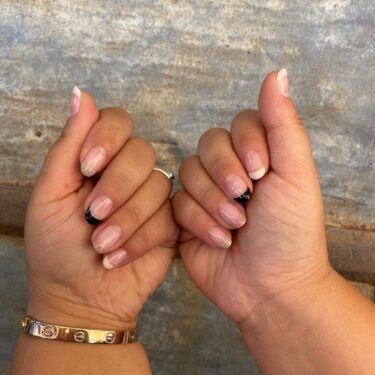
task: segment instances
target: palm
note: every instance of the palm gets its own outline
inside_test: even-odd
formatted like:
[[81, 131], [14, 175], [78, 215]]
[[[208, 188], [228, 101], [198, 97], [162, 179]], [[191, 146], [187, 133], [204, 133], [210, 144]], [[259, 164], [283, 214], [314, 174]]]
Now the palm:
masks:
[[[306, 253], [306, 249], [314, 249], [319, 248], [318, 243], [323, 241], [321, 234], [323, 218], [321, 201], [319, 195], [319, 185], [316, 185], [316, 190], [313, 194], [305, 192], [302, 186], [294, 185], [294, 181], [285, 181], [271, 171], [256, 185], [251, 201], [247, 204], [247, 224], [233, 234], [232, 246], [227, 250], [221, 250], [211, 247], [197, 238], [193, 238], [181, 245], [181, 252], [186, 268], [199, 288], [226, 314], [235, 321], [241, 321], [252, 307], [249, 300], [255, 305], [257, 292], [272, 291], [273, 286], [285, 288], [290, 280], [307, 265], [311, 266], [310, 259], [313, 254]], [[314, 227], [307, 227], [307, 223], [319, 223]], [[302, 239], [300, 233], [305, 234]]]
[[134, 262], [117, 269], [107, 270], [103, 267], [101, 257], [93, 249], [90, 241], [93, 228], [84, 221], [83, 203], [92, 188], [92, 184], [87, 181], [77, 192], [72, 188], [70, 194], [61, 194], [62, 198], [51, 202], [39, 195], [37, 187], [29, 204], [26, 224], [25, 239], [30, 279], [38, 278], [38, 289], [49, 288], [45, 292], [53, 290], [58, 298], [60, 292], [65, 295], [67, 289], [69, 293], [69, 298], [88, 306], [92, 309], [109, 313], [123, 320], [134, 320], [147, 298], [162, 281], [172, 261], [174, 249], [162, 247], [157, 247]]

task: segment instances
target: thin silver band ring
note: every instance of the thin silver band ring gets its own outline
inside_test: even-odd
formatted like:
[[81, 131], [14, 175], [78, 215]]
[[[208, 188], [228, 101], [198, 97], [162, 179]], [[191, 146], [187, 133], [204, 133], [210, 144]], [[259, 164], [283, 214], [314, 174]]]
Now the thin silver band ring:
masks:
[[173, 185], [174, 178], [174, 174], [172, 172], [168, 172], [160, 168], [156, 167], [152, 169], [155, 171], [157, 171], [161, 173], [169, 179], [172, 183]]

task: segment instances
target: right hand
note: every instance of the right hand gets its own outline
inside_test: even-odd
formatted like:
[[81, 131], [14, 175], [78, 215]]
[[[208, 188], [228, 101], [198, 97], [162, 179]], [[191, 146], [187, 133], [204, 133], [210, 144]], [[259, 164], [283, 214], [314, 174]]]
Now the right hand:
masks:
[[[244, 111], [237, 115], [233, 121], [231, 131], [215, 128], [209, 130], [199, 139], [198, 154], [185, 160], [180, 169], [180, 179], [184, 188], [175, 194], [172, 202], [176, 220], [183, 229], [180, 238], [180, 253], [187, 271], [200, 290], [243, 330], [253, 328], [258, 318], [257, 310], [264, 311], [264, 307], [273, 301], [283, 299], [283, 303], [293, 303], [304, 298], [308, 301], [316, 285], [325, 280], [332, 270], [328, 261], [325, 233], [323, 204], [318, 175], [314, 163], [307, 133], [289, 96], [286, 70], [269, 74], [263, 83], [259, 97], [259, 111], [251, 110]], [[245, 208], [233, 200], [248, 188], [254, 192]], [[259, 180], [254, 184], [249, 176]]]

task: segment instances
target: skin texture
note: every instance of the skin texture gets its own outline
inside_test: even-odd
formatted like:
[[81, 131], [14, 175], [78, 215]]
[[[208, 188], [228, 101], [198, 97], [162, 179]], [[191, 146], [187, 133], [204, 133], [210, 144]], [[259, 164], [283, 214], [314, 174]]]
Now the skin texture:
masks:
[[[325, 233], [323, 201], [307, 133], [289, 96], [287, 75], [285, 70], [269, 74], [264, 81], [259, 96], [259, 110], [245, 110], [234, 118], [230, 131], [214, 128], [203, 134], [198, 143], [198, 154], [187, 159], [180, 168], [180, 178], [183, 188], [173, 198], [174, 216], [182, 228], [179, 247], [186, 270], [201, 291], [241, 329], [246, 344], [262, 372], [268, 374], [350, 374], [354, 373], [369, 374], [375, 373], [373, 354], [375, 346], [375, 307], [356, 291], [332, 269], [328, 261]], [[246, 181], [246, 173], [255, 176], [257, 181], [247, 185], [252, 187], [253, 195], [243, 208], [235, 203], [226, 183], [229, 176], [235, 175]], [[224, 237], [212, 237], [212, 229], [221, 230]], [[262, 169], [254, 175], [254, 166]], [[260, 158], [254, 159], [255, 151]], [[249, 163], [249, 151], [252, 158]]]
[[[31, 197], [26, 216], [25, 239], [29, 292], [27, 313], [41, 321], [86, 328], [109, 329], [122, 329], [135, 326], [135, 320], [145, 301], [163, 280], [175, 254], [175, 243], [178, 236], [178, 229], [174, 221], [168, 197], [171, 190], [171, 183], [160, 172], [151, 172], [155, 162], [155, 154], [150, 144], [142, 139], [131, 138], [131, 120], [126, 112], [117, 108], [107, 108], [99, 112], [90, 94], [80, 93], [79, 111], [69, 118], [60, 138], [49, 151]], [[100, 373], [112, 363], [110, 367], [123, 374], [150, 373], [147, 358], [140, 344], [116, 345], [110, 349], [102, 345], [98, 346], [50, 342], [21, 335], [13, 361], [13, 374], [33, 374]], [[85, 211], [96, 197], [104, 194], [112, 199], [113, 207], [97, 228], [85, 222]], [[80, 170], [80, 163], [88, 150], [97, 145], [106, 149], [106, 158], [95, 177], [88, 180]], [[95, 251], [95, 233], [112, 224], [123, 227], [123, 235], [110, 249]], [[110, 254], [120, 248], [127, 250], [127, 257], [118, 268], [104, 269], [102, 253]], [[78, 360], [81, 372], [74, 367]], [[73, 97], [72, 103], [76, 105], [77, 97]], [[53, 356], [53, 362], [46, 359]], [[139, 203], [135, 208], [134, 199]]]
[[[182, 228], [179, 247], [186, 270], [203, 293], [237, 324], [250, 351], [263, 374], [375, 374], [373, 355], [375, 345], [375, 308], [329, 266], [325, 237], [323, 201], [306, 131], [289, 96], [286, 70], [268, 75], [261, 88], [258, 111], [246, 110], [236, 116], [229, 132], [223, 129], [210, 129], [198, 141], [198, 155], [188, 158], [180, 167], [180, 179], [184, 188], [173, 197], [174, 216]], [[135, 325], [136, 316], [149, 295], [163, 279], [172, 260], [178, 232], [167, 200], [170, 190], [159, 174], [151, 173], [155, 156], [146, 141], [130, 140], [129, 116], [119, 108], [98, 112], [91, 97], [83, 92], [79, 109], [68, 121], [61, 138], [50, 151], [33, 193], [27, 213], [25, 238], [29, 283], [28, 314], [49, 322], [93, 328], [123, 328]], [[13, 361], [12, 374], [120, 373], [125, 374], [149, 374], [150, 370], [146, 356], [140, 344], [110, 346], [97, 346], [48, 342], [21, 335]], [[95, 180], [83, 178], [79, 166], [93, 147], [99, 144], [108, 151]], [[96, 229], [86, 223], [83, 216], [93, 200], [103, 194], [111, 198], [113, 206]], [[114, 244], [105, 248], [98, 245], [99, 232], [111, 225], [118, 225], [123, 232]], [[102, 258], [123, 250], [128, 252], [119, 267], [112, 270], [103, 269]], [[242, 206], [235, 200], [248, 189], [252, 191], [252, 198]], [[158, 190], [164, 199], [158, 200], [151, 194]]]
[[[175, 215], [178, 222], [185, 229], [181, 234], [181, 255], [187, 270], [200, 289], [227, 315], [238, 324], [245, 322], [252, 314], [257, 305], [300, 284], [319, 282], [332, 272], [328, 262], [325, 236], [323, 204], [318, 177], [314, 164], [306, 131], [299, 119], [290, 99], [281, 95], [277, 89], [276, 73], [266, 78], [259, 97], [259, 111], [248, 110], [240, 113], [233, 121], [231, 132], [217, 128], [211, 129], [204, 133], [198, 143], [198, 155], [188, 159], [180, 168], [180, 178], [185, 189], [176, 194], [173, 200]], [[247, 222], [236, 231], [230, 233], [224, 223], [219, 223], [232, 239], [232, 245], [225, 251], [209, 245], [206, 231], [218, 222], [205, 209], [208, 194], [215, 203], [209, 208], [211, 212], [231, 196], [225, 191], [224, 182], [227, 174], [247, 175], [241, 159], [249, 151], [254, 150], [256, 144], [265, 161], [265, 165], [272, 164], [267, 174], [254, 184], [252, 198], [243, 209], [246, 213]], [[202, 191], [194, 191], [195, 199], [190, 192], [202, 185]], [[244, 126], [247, 128], [246, 137], [242, 135]], [[202, 183], [204, 171], [206, 181]], [[194, 174], [202, 177], [194, 178]]]

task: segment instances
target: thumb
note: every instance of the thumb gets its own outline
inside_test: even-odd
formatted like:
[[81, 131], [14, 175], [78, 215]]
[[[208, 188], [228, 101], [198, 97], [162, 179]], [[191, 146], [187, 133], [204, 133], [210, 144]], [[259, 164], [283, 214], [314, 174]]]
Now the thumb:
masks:
[[259, 110], [261, 119], [266, 131], [267, 138], [270, 156], [270, 164], [273, 171], [281, 177], [291, 182], [296, 183], [312, 179], [316, 180], [317, 175], [312, 155], [311, 148], [307, 132], [289, 95], [289, 83], [286, 69], [282, 69], [278, 72], [271, 72], [265, 79], [260, 90], [259, 101]]
[[60, 137], [48, 152], [37, 182], [38, 191], [42, 193], [41, 196], [50, 200], [58, 199], [78, 189], [82, 183], [83, 177], [80, 170], [80, 157], [81, 149], [87, 136], [99, 117], [99, 112], [93, 98], [87, 92], [82, 92], [75, 86], [72, 91], [71, 102], [71, 113], [63, 129]]

